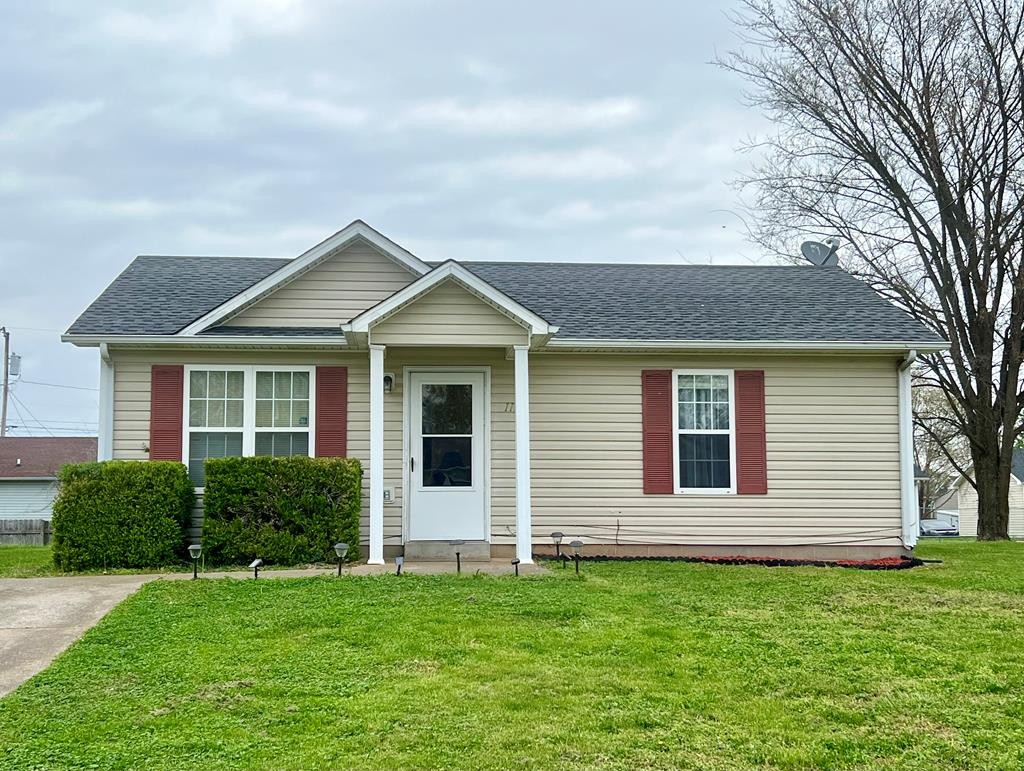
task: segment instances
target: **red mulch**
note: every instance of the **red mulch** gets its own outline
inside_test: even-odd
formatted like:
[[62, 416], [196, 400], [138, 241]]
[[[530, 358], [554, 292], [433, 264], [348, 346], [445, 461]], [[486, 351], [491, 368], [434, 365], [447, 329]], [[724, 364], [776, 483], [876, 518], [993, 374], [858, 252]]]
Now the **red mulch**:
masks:
[[867, 570], [902, 570], [925, 564], [921, 559], [907, 557], [892, 557], [864, 560], [847, 559], [839, 560], [821, 560], [739, 555], [729, 556], [637, 557], [629, 557], [598, 555], [581, 556], [581, 561], [658, 561], [737, 565], [758, 565], [768, 567], [789, 567], [804, 566], [827, 567], [843, 567]]

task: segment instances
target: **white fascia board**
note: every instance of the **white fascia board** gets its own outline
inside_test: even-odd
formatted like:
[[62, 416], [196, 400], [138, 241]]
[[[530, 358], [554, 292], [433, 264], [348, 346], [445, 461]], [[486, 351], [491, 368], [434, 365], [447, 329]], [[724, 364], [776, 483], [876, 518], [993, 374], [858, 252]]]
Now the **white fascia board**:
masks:
[[550, 340], [545, 346], [546, 350], [561, 349], [592, 350], [596, 349], [613, 350], [677, 350], [681, 351], [696, 350], [730, 351], [739, 350], [770, 351], [778, 350], [797, 351], [868, 353], [888, 352], [901, 353], [912, 350], [924, 353], [941, 351], [949, 348], [949, 343], [911, 343], [864, 341], [748, 341], [722, 340], [662, 340], [592, 339], [556, 339]]
[[403, 308], [445, 280], [451, 279], [462, 285], [466, 289], [528, 327], [532, 335], [553, 335], [558, 328], [550, 324], [544, 319], [454, 261], [447, 261], [433, 270], [356, 317], [341, 327], [346, 333], [367, 333], [370, 326]]
[[193, 336], [239, 311], [294, 278], [310, 269], [333, 253], [357, 239], [364, 240], [388, 257], [420, 277], [430, 271], [430, 266], [362, 221], [355, 220], [343, 229], [321, 242], [273, 273], [206, 314], [178, 332], [177, 336]]
[[119, 346], [144, 346], [189, 348], [210, 346], [259, 347], [277, 346], [282, 347], [348, 348], [339, 328], [338, 338], [316, 336], [232, 336], [210, 335], [192, 336], [185, 338], [175, 335], [92, 335], [66, 334], [61, 336], [61, 341], [80, 347]]

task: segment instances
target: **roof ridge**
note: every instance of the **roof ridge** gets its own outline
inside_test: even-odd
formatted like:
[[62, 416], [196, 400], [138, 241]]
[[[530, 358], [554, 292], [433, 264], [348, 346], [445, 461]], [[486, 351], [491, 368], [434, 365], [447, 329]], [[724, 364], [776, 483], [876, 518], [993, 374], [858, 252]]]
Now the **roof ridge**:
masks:
[[214, 259], [237, 260], [269, 260], [290, 261], [296, 258], [290, 257], [258, 256], [250, 255], [181, 255], [159, 254], [138, 254], [134, 259], [147, 258], [172, 259]]
[[[724, 269], [747, 268], [786, 268], [803, 269], [823, 266], [792, 264], [728, 264], [720, 265], [693, 263], [624, 262], [547, 261], [521, 260], [453, 260], [459, 264], [467, 266], [486, 265], [512, 265], [516, 266], [533, 265], [554, 266], [617, 267], [686, 267]], [[444, 263], [430, 262], [431, 265], [439, 265]], [[835, 268], [841, 272], [846, 272], [839, 268]], [[824, 266], [830, 269], [834, 266]]]

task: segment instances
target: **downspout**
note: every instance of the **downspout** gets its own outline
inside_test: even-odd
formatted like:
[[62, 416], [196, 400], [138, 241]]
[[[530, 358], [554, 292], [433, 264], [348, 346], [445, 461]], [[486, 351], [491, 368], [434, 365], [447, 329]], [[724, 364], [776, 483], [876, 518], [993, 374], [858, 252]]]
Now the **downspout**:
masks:
[[100, 355], [100, 370], [98, 424], [97, 449], [97, 460], [101, 461], [113, 459], [113, 413], [114, 391], [114, 370], [107, 343], [101, 343], [99, 347]]
[[917, 350], [909, 350], [898, 367], [898, 413], [902, 540], [906, 549], [913, 549], [917, 542], [919, 534], [919, 514], [914, 475], [914, 446], [912, 404], [912, 366], [918, 358]]

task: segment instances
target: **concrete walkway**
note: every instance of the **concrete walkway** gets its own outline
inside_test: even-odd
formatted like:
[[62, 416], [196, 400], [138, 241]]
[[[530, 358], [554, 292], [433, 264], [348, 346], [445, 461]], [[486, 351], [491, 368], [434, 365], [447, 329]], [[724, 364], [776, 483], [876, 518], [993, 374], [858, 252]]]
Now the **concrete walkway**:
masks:
[[123, 576], [119, 575], [45, 578], [0, 579], [0, 696], [7, 694], [23, 682], [46, 667], [51, 661], [117, 604], [155, 576]]
[[[12, 691], [25, 681], [48, 666], [56, 657], [115, 606], [148, 582], [156, 580], [191, 580], [191, 572], [135, 575], [94, 575], [42, 578], [0, 579], [0, 698]], [[486, 562], [463, 562], [462, 574], [511, 575], [514, 569], [508, 560]], [[259, 580], [336, 575], [336, 568], [261, 570]], [[403, 574], [428, 574], [455, 573], [455, 562], [410, 562], [403, 566]], [[395, 572], [394, 560], [383, 566], [356, 565], [345, 568], [345, 573], [351, 575], [371, 575]], [[203, 579], [223, 578], [252, 579], [252, 572], [224, 572], [213, 571], [200, 574]], [[520, 575], [543, 572], [544, 568], [534, 565], [520, 565]]]

